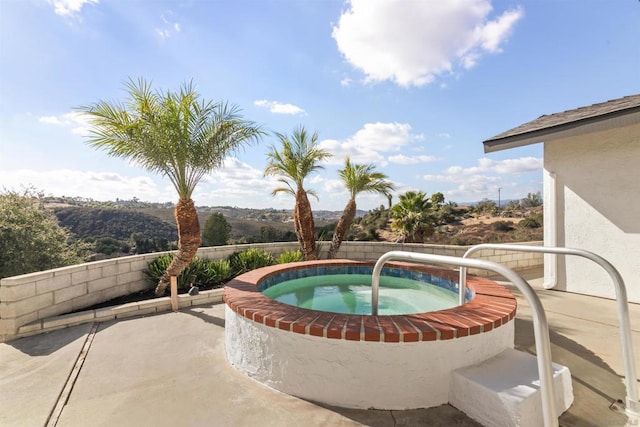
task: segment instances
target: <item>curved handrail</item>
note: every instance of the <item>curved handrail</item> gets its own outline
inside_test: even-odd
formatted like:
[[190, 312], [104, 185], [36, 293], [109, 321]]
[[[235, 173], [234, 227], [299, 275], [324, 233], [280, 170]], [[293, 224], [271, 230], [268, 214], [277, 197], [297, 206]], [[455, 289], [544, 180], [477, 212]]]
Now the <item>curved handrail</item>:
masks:
[[[635, 416], [640, 416], [640, 407], [634, 357], [626, 287], [620, 274], [614, 266], [601, 256], [585, 250], [573, 248], [519, 245], [499, 244], [479, 244], [468, 249], [462, 257], [466, 259], [473, 253], [483, 249], [496, 249], [510, 251], [532, 252], [581, 256], [591, 260], [603, 267], [613, 280], [615, 289], [621, 338], [627, 397], [626, 398], [626, 413]], [[461, 267], [459, 285], [461, 295], [466, 291], [466, 267]]]
[[501, 275], [513, 283], [523, 294], [532, 308], [535, 343], [536, 347], [538, 372], [540, 379], [544, 427], [558, 426], [558, 417], [555, 407], [549, 333], [547, 319], [542, 305], [537, 295], [531, 286], [520, 276], [505, 266], [489, 261], [431, 254], [426, 254], [398, 251], [391, 251], [381, 256], [375, 264], [372, 275], [372, 315], [378, 315], [378, 299], [380, 275], [384, 264], [391, 259], [414, 261], [459, 266], [489, 270]]

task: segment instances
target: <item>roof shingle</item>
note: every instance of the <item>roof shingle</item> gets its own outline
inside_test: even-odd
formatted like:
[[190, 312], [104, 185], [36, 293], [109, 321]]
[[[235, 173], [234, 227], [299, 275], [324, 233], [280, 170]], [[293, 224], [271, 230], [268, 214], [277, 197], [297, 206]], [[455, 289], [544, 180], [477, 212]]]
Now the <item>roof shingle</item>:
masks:
[[504, 140], [517, 136], [523, 136], [541, 131], [548, 131], [554, 128], [560, 129], [564, 126], [570, 125], [574, 126], [583, 122], [590, 122], [596, 120], [601, 120], [609, 116], [631, 112], [640, 111], [640, 94], [636, 94], [617, 99], [552, 114], [548, 115], [543, 115], [536, 119], [506, 131], [484, 141], [485, 144], [498, 145]]

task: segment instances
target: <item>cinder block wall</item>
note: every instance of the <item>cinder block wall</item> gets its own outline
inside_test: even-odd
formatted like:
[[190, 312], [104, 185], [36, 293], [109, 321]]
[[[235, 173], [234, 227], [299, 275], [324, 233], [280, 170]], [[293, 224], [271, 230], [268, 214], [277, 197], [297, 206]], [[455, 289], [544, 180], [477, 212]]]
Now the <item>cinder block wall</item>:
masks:
[[5, 336], [14, 334], [20, 326], [42, 319], [80, 309], [117, 297], [145, 289], [150, 286], [143, 273], [149, 262], [156, 258], [159, 254], [145, 254], [88, 263], [6, 278], [0, 280], [0, 341]]
[[[341, 258], [361, 260], [376, 260], [384, 254], [390, 251], [401, 251], [462, 257], [471, 246], [435, 245], [394, 243], [364, 242], [344, 242], [341, 246], [337, 257]], [[484, 249], [472, 254], [471, 258], [481, 259], [496, 262], [516, 271], [543, 266], [543, 253], [530, 253], [488, 249]], [[494, 273], [486, 270], [468, 269], [470, 274], [485, 276], [493, 275]], [[524, 245], [542, 246], [542, 241], [534, 242], [518, 243]], [[327, 253], [329, 242], [320, 242], [323, 247], [322, 253]]]
[[[0, 280], [0, 343], [16, 333], [19, 327], [39, 320], [88, 307], [127, 294], [146, 289], [153, 286], [144, 276], [144, 271], [149, 263], [161, 254], [153, 253], [94, 262], [6, 278]], [[375, 260], [385, 253], [394, 250], [455, 256], [461, 257], [469, 247], [463, 246], [455, 246], [391, 243], [367, 242], [344, 242], [338, 253], [338, 258], [361, 260]], [[508, 252], [493, 250], [482, 250], [475, 254], [473, 258], [480, 258], [500, 263], [514, 270], [521, 270], [543, 265], [543, 254]], [[295, 250], [299, 247], [297, 242], [272, 243], [223, 246], [200, 248], [198, 255], [206, 259], [223, 259], [235, 252], [253, 248], [259, 248], [278, 256], [285, 250]], [[325, 258], [330, 242], [318, 242], [320, 258]], [[469, 270], [471, 274], [488, 275], [486, 271]], [[527, 244], [542, 245], [542, 241]]]

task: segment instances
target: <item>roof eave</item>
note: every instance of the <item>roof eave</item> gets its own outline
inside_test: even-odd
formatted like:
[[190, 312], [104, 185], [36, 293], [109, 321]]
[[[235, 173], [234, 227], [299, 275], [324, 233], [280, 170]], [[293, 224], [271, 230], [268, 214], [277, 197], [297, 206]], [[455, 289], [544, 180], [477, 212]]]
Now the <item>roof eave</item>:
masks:
[[559, 125], [514, 135], [507, 136], [500, 138], [493, 138], [483, 141], [484, 151], [486, 153], [524, 146], [542, 142], [547, 142], [555, 140], [587, 134], [640, 123], [640, 108], [636, 107], [613, 112], [603, 115], [584, 119]]

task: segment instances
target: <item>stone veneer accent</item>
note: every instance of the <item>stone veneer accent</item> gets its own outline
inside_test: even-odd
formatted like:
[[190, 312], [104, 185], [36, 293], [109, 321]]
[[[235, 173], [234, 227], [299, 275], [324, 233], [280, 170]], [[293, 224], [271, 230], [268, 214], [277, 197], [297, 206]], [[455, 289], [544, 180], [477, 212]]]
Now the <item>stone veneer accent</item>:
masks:
[[[224, 300], [230, 309], [249, 320], [271, 327], [291, 332], [333, 339], [340, 339], [356, 341], [407, 342], [445, 340], [477, 334], [490, 331], [505, 324], [514, 318], [517, 304], [514, 295], [504, 287], [487, 279], [469, 276], [467, 286], [476, 295], [471, 301], [461, 306], [434, 312], [403, 315], [354, 315], [315, 311], [280, 303], [265, 296], [258, 290], [259, 283], [271, 276], [282, 273], [288, 270], [315, 267], [324, 267], [374, 264], [347, 260], [325, 260], [295, 263], [292, 267], [279, 265], [261, 268], [241, 275], [226, 284], [224, 295]], [[458, 272], [448, 269], [397, 262], [384, 264], [388, 267], [408, 268], [445, 278], [454, 281], [458, 281]]]
[[[145, 279], [143, 272], [149, 263], [161, 254], [153, 253], [94, 262], [0, 279], [0, 342], [22, 336], [93, 321], [100, 321], [101, 315], [68, 315], [64, 314], [154, 286]], [[376, 260], [384, 253], [395, 250], [456, 256], [462, 256], [469, 247], [461, 246], [369, 242], [343, 242], [338, 253], [339, 258], [358, 260]], [[543, 265], [543, 254], [508, 252], [484, 249], [473, 256], [500, 263], [516, 271]], [[285, 250], [294, 250], [298, 248], [298, 242], [275, 243], [223, 246], [199, 248], [198, 256], [208, 259], [223, 259], [235, 252], [253, 248], [261, 248], [277, 256]], [[326, 254], [330, 242], [318, 242], [320, 254]], [[486, 271], [469, 270], [469, 274], [488, 275]], [[138, 315], [147, 314], [139, 310]], [[144, 303], [145, 310], [151, 310]], [[112, 317], [106, 316], [106, 321]]]

